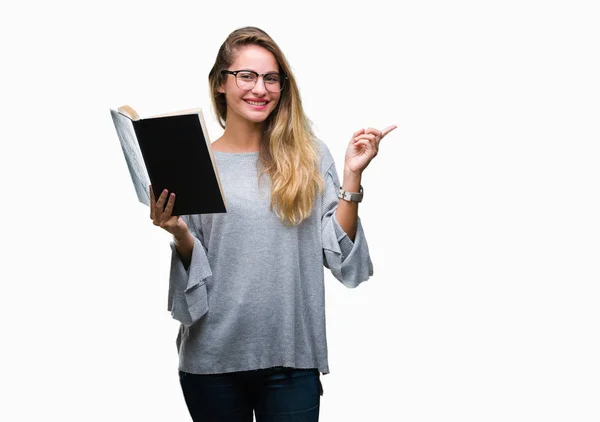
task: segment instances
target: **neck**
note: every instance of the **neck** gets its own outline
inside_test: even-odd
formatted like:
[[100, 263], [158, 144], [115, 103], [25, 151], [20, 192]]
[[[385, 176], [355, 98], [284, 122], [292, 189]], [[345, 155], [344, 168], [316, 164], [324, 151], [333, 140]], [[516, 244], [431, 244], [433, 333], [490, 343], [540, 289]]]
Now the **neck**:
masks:
[[223, 134], [222, 139], [227, 145], [233, 149], [241, 151], [256, 151], [260, 150], [262, 135], [262, 123], [253, 122], [243, 119], [235, 119], [232, 115], [232, 119], [228, 117], [226, 121], [225, 130]]

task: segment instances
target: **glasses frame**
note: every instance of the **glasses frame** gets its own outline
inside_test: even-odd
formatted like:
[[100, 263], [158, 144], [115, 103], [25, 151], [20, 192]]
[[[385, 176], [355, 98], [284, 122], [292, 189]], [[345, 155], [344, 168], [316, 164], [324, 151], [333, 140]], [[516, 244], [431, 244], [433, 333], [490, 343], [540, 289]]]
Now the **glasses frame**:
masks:
[[[221, 73], [235, 75], [236, 86], [240, 89], [245, 90], [249, 90], [254, 89], [258, 81], [259, 77], [263, 77], [263, 84], [265, 87], [265, 89], [271, 92], [282, 92], [284, 88], [285, 84], [285, 80], [288, 80], [287, 76], [283, 73], [277, 72], [269, 72], [264, 74], [260, 74], [252, 70], [244, 69], [234, 71], [226, 70], [222, 70]], [[239, 87], [238, 83], [237, 74], [241, 72], [245, 72], [250, 73], [256, 75], [256, 80], [252, 88], [246, 89]], [[264, 82], [264, 77], [268, 75], [272, 75], [275, 74], [279, 75], [281, 79], [280, 84], [280, 90], [273, 91], [268, 88], [268, 84]]]

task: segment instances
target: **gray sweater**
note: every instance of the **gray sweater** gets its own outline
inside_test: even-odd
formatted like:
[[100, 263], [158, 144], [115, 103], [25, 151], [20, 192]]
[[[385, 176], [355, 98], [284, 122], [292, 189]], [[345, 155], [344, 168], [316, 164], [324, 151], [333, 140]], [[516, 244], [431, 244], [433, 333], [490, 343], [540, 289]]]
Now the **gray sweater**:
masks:
[[323, 374], [329, 373], [327, 353], [324, 284], [324, 265], [345, 286], [353, 288], [373, 275], [373, 267], [363, 229], [359, 218], [354, 242], [345, 234], [334, 215], [338, 202], [337, 191], [340, 184], [332, 155], [324, 143], [318, 139], [321, 157], [320, 169], [325, 181], [324, 193], [317, 197], [311, 216], [299, 225], [292, 227], [284, 225], [270, 208], [270, 178], [266, 175], [257, 180], [258, 152], [242, 153], [214, 152], [227, 207], [227, 213], [183, 216], [195, 241], [189, 266], [185, 266], [176, 250], [174, 241], [170, 244], [172, 252], [168, 300], [168, 310], [181, 324], [176, 342], [179, 355], [179, 369], [190, 373], [205, 374], [252, 370], [280, 366], [300, 368], [317, 368]]

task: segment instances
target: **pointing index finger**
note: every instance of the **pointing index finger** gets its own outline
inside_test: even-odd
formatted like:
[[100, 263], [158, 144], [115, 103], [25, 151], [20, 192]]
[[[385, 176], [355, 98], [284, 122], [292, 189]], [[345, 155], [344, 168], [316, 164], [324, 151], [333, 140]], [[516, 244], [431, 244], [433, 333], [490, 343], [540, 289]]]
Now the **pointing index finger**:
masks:
[[392, 125], [382, 130], [382, 138], [386, 136], [386, 135], [398, 127], [396, 125]]

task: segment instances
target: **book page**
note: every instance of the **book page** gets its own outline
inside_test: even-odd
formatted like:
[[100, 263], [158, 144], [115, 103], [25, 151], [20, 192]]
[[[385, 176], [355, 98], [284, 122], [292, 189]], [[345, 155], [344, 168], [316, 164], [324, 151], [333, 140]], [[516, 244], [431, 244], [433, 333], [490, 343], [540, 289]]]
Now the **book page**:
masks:
[[188, 109], [170, 112], [152, 116], [146, 117], [143, 118], [156, 118], [163, 117], [180, 115], [195, 114], [201, 112], [201, 108], [191, 108], [193, 109]]
[[150, 181], [137, 140], [132, 121], [126, 116], [121, 114], [115, 110], [110, 109], [113, 120], [121, 145], [123, 153], [125, 157], [128, 169], [139, 201], [145, 205], [150, 206], [150, 202], [149, 187]]
[[223, 190], [218, 169], [212, 148], [212, 143], [210, 140], [203, 114], [202, 110], [200, 108], [196, 110], [200, 121], [201, 127], [204, 137], [206, 141], [207, 148], [214, 168], [218, 183], [225, 206], [226, 206], [225, 196]]

